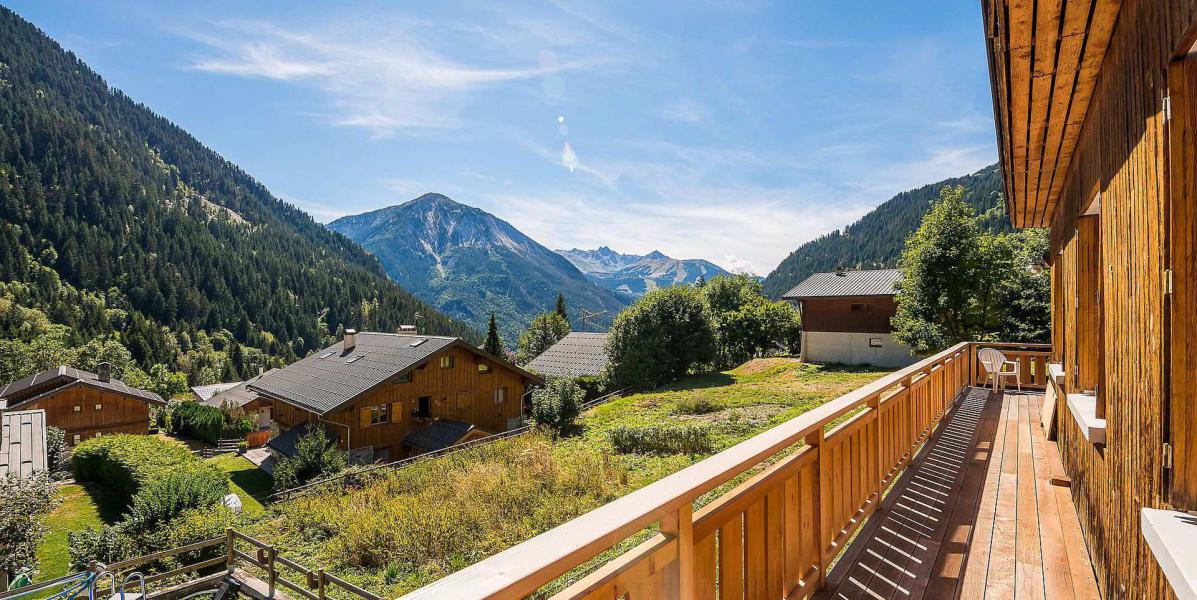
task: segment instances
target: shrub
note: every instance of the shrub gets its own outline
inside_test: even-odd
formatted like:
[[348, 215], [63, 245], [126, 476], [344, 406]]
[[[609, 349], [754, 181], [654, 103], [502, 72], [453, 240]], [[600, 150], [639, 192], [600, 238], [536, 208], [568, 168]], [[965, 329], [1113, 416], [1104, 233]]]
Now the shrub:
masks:
[[109, 564], [131, 558], [139, 554], [135, 539], [119, 526], [105, 526], [98, 528], [89, 528], [68, 532], [68, 548], [70, 559], [70, 571], [75, 572], [86, 570], [91, 560]]
[[47, 461], [48, 469], [52, 475], [59, 474], [69, 470], [70, 464], [70, 453], [66, 445], [65, 432], [57, 427], [47, 426], [46, 431]]
[[95, 481], [110, 489], [124, 504], [131, 506], [130, 523], [140, 530], [169, 519], [186, 509], [207, 507], [221, 499], [228, 491], [227, 476], [217, 467], [203, 461], [194, 455], [183, 445], [152, 436], [138, 435], [116, 435], [87, 440], [76, 447], [72, 460], [76, 478], [82, 481]]
[[201, 507], [209, 507], [220, 502], [229, 491], [227, 476], [217, 467], [206, 463], [189, 469], [171, 472], [158, 477], [143, 487], [133, 498], [128, 520], [138, 530], [148, 530], [159, 524], [170, 520], [189, 509]]
[[297, 440], [295, 456], [284, 458], [276, 463], [273, 475], [276, 490], [285, 490], [301, 485], [319, 477], [331, 475], [343, 470], [347, 467], [346, 453], [340, 450], [328, 439], [323, 430], [316, 426], [309, 425], [307, 431]]
[[176, 433], [215, 444], [221, 438], [225, 425], [225, 413], [219, 408], [194, 401], [184, 401], [177, 406], [171, 414], [171, 423], [173, 429]]
[[37, 547], [45, 533], [44, 518], [58, 503], [54, 484], [46, 472], [38, 472], [28, 477], [17, 477], [6, 473], [0, 474], [0, 573], [12, 573], [35, 564], [35, 555]]
[[548, 427], [556, 434], [560, 434], [572, 426], [580, 411], [580, 406], [583, 400], [584, 393], [580, 386], [571, 378], [556, 378], [548, 381], [545, 387], [536, 389], [532, 394], [532, 401], [531, 417], [538, 424]]
[[605, 379], [601, 377], [586, 376], [578, 377], [574, 380], [583, 390], [585, 400], [593, 400], [607, 393], [607, 387]]
[[722, 409], [723, 407], [720, 403], [707, 396], [685, 396], [678, 398], [675, 402], [675, 412], [679, 414], [698, 415], [711, 413]]
[[644, 389], [656, 387], [674, 381], [695, 370], [710, 365], [716, 357], [715, 331], [700, 289], [688, 286], [656, 289], [648, 293], [617, 315], [608, 336], [607, 349], [609, 360], [606, 377], [617, 388], [635, 387]]
[[619, 426], [609, 430], [609, 436], [615, 450], [620, 453], [659, 454], [687, 454], [710, 453], [713, 449], [708, 428], [704, 426], [694, 425], [684, 426], [651, 426], [643, 427]]

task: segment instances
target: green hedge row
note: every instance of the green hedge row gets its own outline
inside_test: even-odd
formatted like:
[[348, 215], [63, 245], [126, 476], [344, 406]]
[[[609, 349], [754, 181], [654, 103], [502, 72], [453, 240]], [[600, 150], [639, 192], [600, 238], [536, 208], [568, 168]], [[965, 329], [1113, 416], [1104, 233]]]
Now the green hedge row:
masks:
[[709, 427], [701, 425], [684, 425], [680, 426], [647, 426], [643, 427], [619, 426], [611, 429], [608, 433], [614, 449], [619, 453], [656, 454], [699, 454], [712, 452], [713, 448]]
[[218, 442], [224, 429], [224, 413], [220, 408], [203, 404], [193, 401], [186, 401], [181, 403], [176, 407], [171, 415], [172, 426], [177, 433], [214, 444]]
[[227, 475], [214, 465], [204, 462], [181, 444], [153, 436], [143, 435], [114, 435], [87, 440], [75, 447], [72, 458], [72, 466], [76, 480], [99, 483], [113, 492], [123, 504], [131, 508], [130, 519], [144, 528], [169, 519], [188, 509], [208, 507], [220, 501], [229, 490]]

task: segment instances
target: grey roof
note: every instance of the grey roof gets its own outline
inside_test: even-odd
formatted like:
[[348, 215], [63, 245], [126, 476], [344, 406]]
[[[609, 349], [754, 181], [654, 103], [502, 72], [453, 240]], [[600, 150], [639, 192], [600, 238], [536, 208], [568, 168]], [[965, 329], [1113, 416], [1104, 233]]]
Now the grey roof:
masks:
[[410, 431], [403, 439], [403, 444], [425, 451], [435, 451], [454, 445], [476, 427], [474, 425], [460, 421], [448, 419], [438, 419], [426, 427]]
[[0, 473], [8, 473], [21, 477], [28, 476], [35, 471], [48, 469], [47, 456], [45, 410], [36, 410], [7, 412], [0, 416]]
[[336, 443], [336, 434], [329, 430], [328, 426], [309, 424], [303, 424], [292, 428], [284, 432], [275, 438], [268, 440], [266, 446], [271, 449], [278, 452], [284, 456], [291, 457], [295, 456], [297, 443], [302, 436], [308, 432], [310, 428], [319, 428], [324, 434], [327, 440], [332, 444]]
[[229, 382], [200, 386], [194, 386], [190, 388], [192, 392], [200, 402], [206, 402], [215, 395], [245, 383], [246, 382]]
[[844, 271], [842, 277], [834, 272], [818, 273], [813, 274], [783, 295], [783, 299], [796, 299], [816, 297], [886, 296], [897, 294], [897, 285], [901, 277], [900, 271], [896, 269]]
[[100, 381], [96, 374], [65, 366], [59, 366], [4, 385], [0, 390], [0, 398], [7, 400], [8, 408], [14, 408], [42, 397], [48, 393], [56, 391], [70, 385], [81, 384], [138, 398], [144, 401], [156, 404], [165, 404], [162, 398], [155, 393], [129, 386], [121, 380], [112, 378], [108, 381]]
[[204, 404], [221, 407], [227, 404], [238, 407], [242, 407], [260, 398], [258, 394], [247, 387], [265, 376], [278, 370], [272, 368], [271, 370], [245, 381], [232, 384], [219, 384], [229, 386], [201, 401]]
[[606, 349], [607, 333], [592, 333], [572, 332], [527, 364], [528, 369], [546, 376], [563, 377], [597, 376], [601, 374], [608, 364]]

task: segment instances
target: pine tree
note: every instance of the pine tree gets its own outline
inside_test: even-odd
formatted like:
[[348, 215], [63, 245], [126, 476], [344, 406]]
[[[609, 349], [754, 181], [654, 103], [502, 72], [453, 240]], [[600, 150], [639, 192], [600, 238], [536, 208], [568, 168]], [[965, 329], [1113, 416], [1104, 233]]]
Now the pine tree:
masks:
[[498, 332], [495, 313], [493, 311], [490, 317], [485, 345], [484, 346], [485, 351], [496, 356], [503, 356], [503, 346]]
[[559, 292], [557, 298], [556, 303], [556, 307], [555, 311], [561, 318], [567, 322], [570, 320], [567, 313], [565, 299], [562, 293]]

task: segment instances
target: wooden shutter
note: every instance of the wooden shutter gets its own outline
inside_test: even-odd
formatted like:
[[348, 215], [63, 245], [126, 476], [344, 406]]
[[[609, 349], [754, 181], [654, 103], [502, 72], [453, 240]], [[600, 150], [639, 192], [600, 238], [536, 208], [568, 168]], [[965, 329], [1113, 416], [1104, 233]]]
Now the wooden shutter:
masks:
[[403, 410], [404, 402], [395, 402], [391, 403], [390, 412], [390, 423], [399, 423], [405, 420], [404, 409]]
[[[1170, 378], [1168, 398], [1169, 438], [1173, 448], [1173, 464], [1169, 497], [1172, 503], [1179, 509], [1197, 509], [1197, 60], [1189, 59], [1173, 63], [1169, 68], [1168, 83], [1171, 116], [1168, 123], [1169, 166], [1168, 170], [1170, 223], [1168, 229], [1172, 292], [1165, 300], [1165, 306], [1169, 306], [1170, 328], [1168, 345]], [[1166, 290], [1168, 276], [1161, 274]]]
[[369, 407], [364, 407], [359, 410], [360, 420], [360, 429], [368, 429], [371, 425], [371, 416]]

